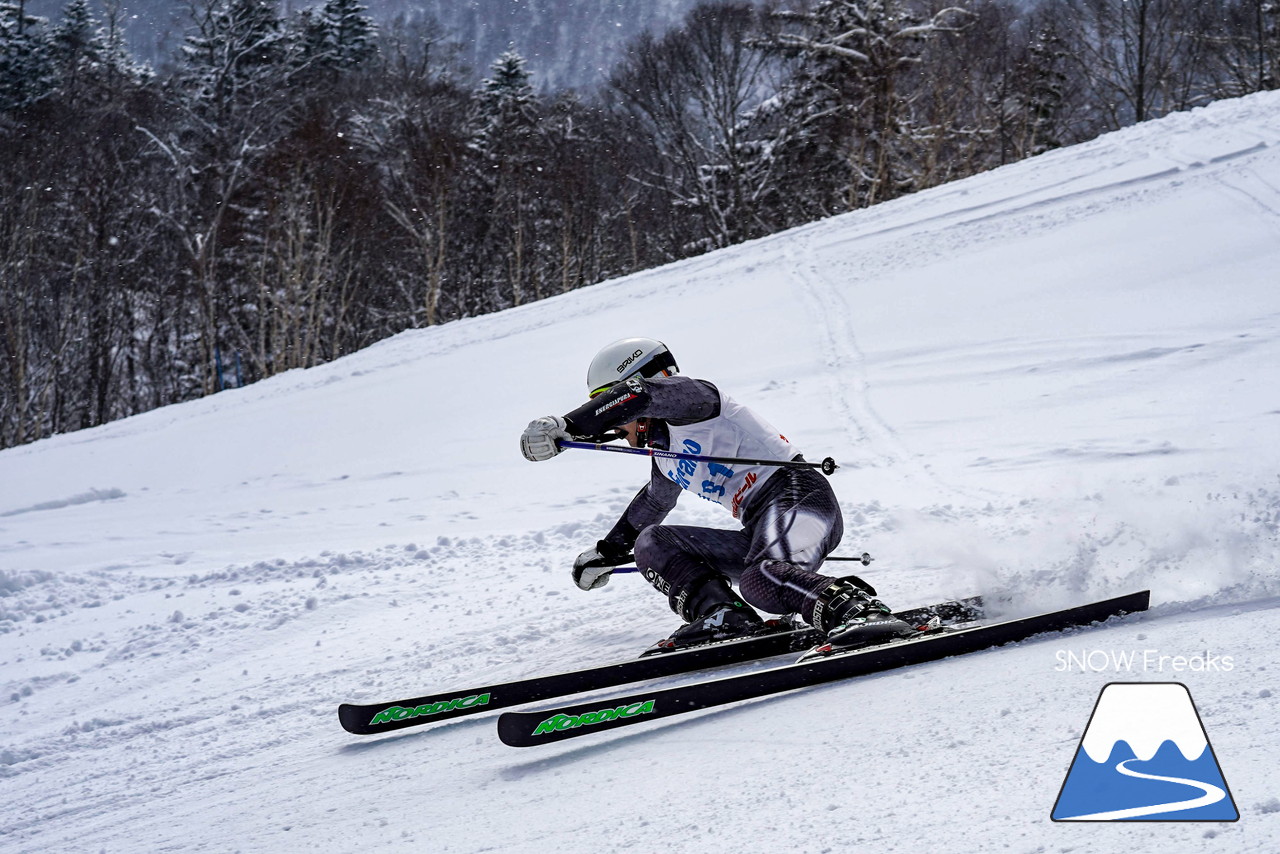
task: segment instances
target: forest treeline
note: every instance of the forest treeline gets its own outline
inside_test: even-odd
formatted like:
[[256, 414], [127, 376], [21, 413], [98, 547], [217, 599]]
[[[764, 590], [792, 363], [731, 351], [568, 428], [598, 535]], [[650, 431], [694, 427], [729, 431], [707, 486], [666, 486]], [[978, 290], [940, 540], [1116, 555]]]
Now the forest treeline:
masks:
[[893, 0], [827, 0], [698, 6], [677, 29], [633, 42], [594, 92], [543, 92], [519, 55], [508, 51], [480, 74], [458, 66], [448, 33], [428, 23], [402, 21], [377, 27], [358, 0], [334, 0], [284, 15], [275, 0], [194, 0], [182, 49], [156, 70], [137, 62], [126, 50], [117, 0], [96, 15], [85, 0], [71, 0], [58, 20], [39, 20], [7, 0], [0, 9], [0, 447], [22, 444], [332, 359], [403, 330], [493, 312], [934, 186], [1170, 112], [1279, 85], [1280, 6], [1270, 0], [963, 0], [954, 4]]

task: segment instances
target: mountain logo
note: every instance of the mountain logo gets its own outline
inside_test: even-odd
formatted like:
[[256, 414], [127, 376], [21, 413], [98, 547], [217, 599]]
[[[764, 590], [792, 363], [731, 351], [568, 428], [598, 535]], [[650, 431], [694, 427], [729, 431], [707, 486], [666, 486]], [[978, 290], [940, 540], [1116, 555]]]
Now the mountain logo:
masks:
[[1188, 689], [1181, 683], [1110, 683], [1102, 689], [1050, 817], [1056, 821], [1236, 821], [1240, 817]]

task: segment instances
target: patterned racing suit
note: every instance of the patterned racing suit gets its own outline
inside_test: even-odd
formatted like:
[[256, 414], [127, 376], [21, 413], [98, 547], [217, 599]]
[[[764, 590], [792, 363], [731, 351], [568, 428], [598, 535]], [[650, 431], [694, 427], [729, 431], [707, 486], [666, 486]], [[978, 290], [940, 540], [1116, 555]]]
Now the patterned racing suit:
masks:
[[[816, 597], [836, 580], [816, 572], [844, 535], [840, 508], [827, 480], [813, 468], [725, 464], [654, 457], [649, 482], [639, 491], [604, 540], [621, 551], [634, 549], [637, 564], [654, 587], [668, 595], [672, 609], [688, 622], [699, 617], [707, 603], [697, 599], [706, 582], [723, 578], [738, 585], [741, 597], [757, 609], [774, 614], [795, 613], [810, 621]], [[580, 438], [598, 438], [620, 425], [646, 418], [649, 446], [710, 456], [803, 461], [803, 457], [775, 428], [706, 381], [676, 375], [668, 378], [629, 379], [565, 416], [568, 432]], [[718, 503], [743, 523], [740, 530], [662, 524], [684, 490]]]

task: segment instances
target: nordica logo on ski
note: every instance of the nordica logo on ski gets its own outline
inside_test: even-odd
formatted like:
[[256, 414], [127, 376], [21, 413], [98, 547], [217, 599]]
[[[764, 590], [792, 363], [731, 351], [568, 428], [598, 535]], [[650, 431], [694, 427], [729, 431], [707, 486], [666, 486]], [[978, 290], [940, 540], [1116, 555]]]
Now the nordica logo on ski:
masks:
[[442, 712], [487, 705], [490, 699], [489, 693], [482, 694], [425, 704], [414, 707], [393, 706], [378, 713], [371, 721], [369, 725], [377, 725], [420, 717], [438, 714]]
[[628, 718], [650, 713], [654, 711], [654, 699], [582, 714], [577, 716], [561, 714], [556, 715], [540, 723], [534, 731], [533, 735], [540, 735], [597, 724], [622, 718]]

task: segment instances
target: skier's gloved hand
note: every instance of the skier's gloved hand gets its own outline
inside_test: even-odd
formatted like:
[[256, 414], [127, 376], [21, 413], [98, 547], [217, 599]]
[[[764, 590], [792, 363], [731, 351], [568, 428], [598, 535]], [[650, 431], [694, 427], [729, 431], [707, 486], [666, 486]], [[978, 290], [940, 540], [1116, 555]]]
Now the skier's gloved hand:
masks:
[[521, 449], [525, 458], [530, 461], [546, 461], [563, 451], [557, 444], [557, 440], [567, 440], [571, 438], [566, 429], [566, 420], [559, 416], [544, 416], [533, 421], [526, 427], [521, 437]]
[[573, 580], [580, 589], [589, 590], [601, 587], [608, 583], [614, 567], [618, 566], [631, 560], [632, 556], [628, 547], [602, 540], [594, 547], [580, 554], [575, 561], [573, 571]]

